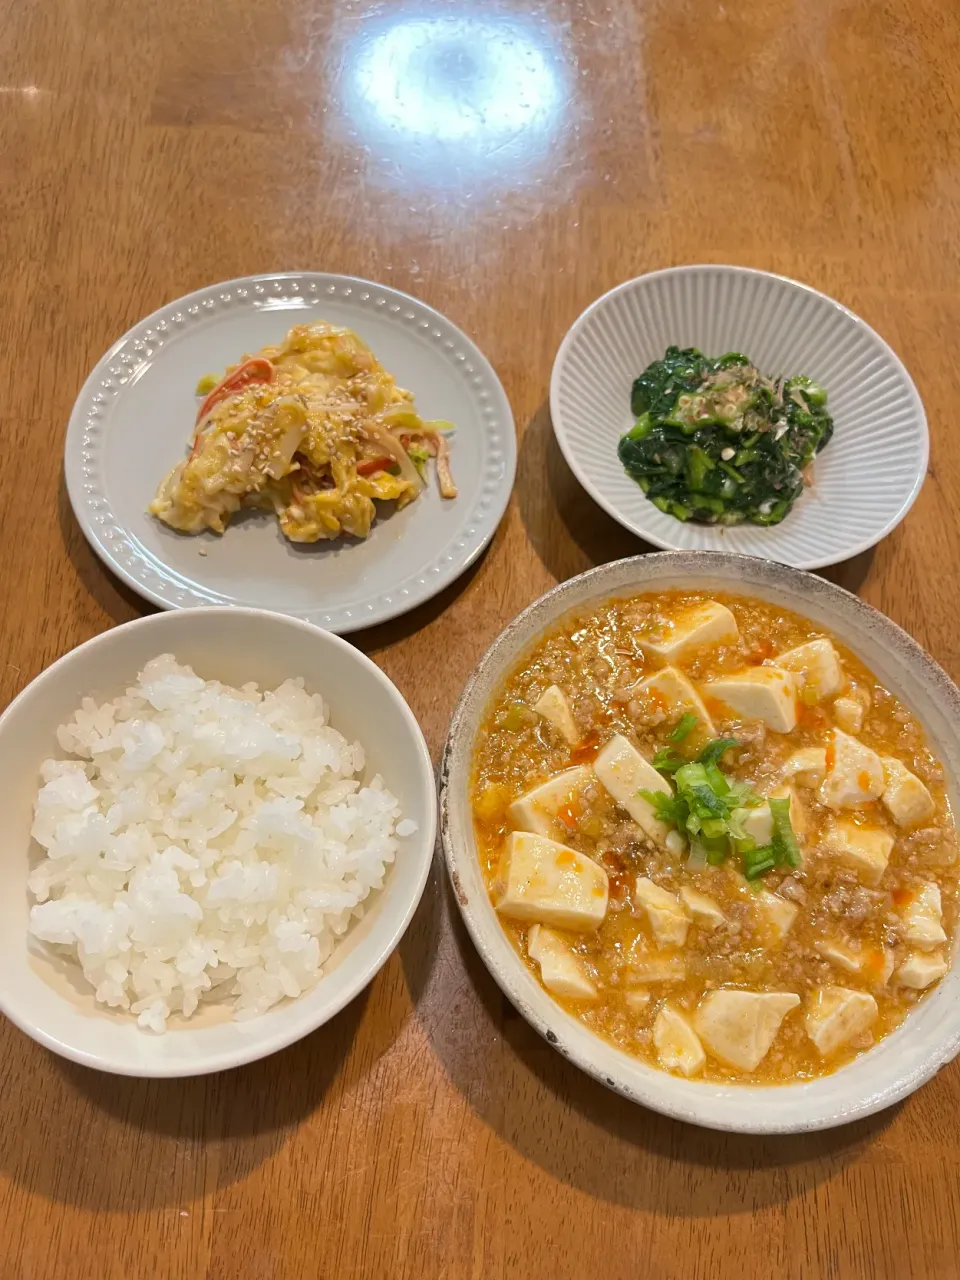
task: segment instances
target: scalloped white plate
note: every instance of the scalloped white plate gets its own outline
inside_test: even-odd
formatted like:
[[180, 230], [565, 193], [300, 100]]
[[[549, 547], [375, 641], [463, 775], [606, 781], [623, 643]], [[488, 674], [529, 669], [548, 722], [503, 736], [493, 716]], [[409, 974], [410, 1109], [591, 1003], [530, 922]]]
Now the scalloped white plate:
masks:
[[[622, 284], [593, 303], [570, 328], [555, 358], [549, 398], [554, 432], [568, 464], [591, 497], [624, 526], [661, 549], [717, 550], [763, 557], [807, 570], [831, 564], [868, 549], [893, 530], [914, 503], [926, 474], [929, 449], [927, 423], [919, 395], [906, 369], [890, 347], [860, 318], [824, 294], [789, 279], [758, 270], [720, 265], [695, 265], [658, 270]], [[767, 374], [805, 374], [825, 385], [836, 432], [814, 464], [814, 482], [780, 525], [727, 528], [682, 522], [658, 510], [623, 469], [616, 454], [619, 438], [633, 424], [629, 397], [633, 380], [671, 344], [697, 347], [712, 357], [733, 350], [745, 352]]]
[[[493, 369], [477, 347], [444, 316], [403, 293], [359, 278], [307, 272], [253, 276], [207, 287], [163, 307], [137, 324], [110, 349], [91, 373], [74, 406], [66, 436], [65, 475], [72, 507], [86, 536], [100, 558], [138, 593], [166, 609], [220, 604], [267, 608], [343, 633], [384, 621], [418, 606], [456, 579], [477, 557], [493, 536], [510, 496], [516, 465], [515, 429], [509, 402]], [[426, 418], [445, 418], [458, 426], [451, 440], [452, 468], [461, 493], [455, 501], [442, 501], [433, 482], [413, 505], [377, 523], [367, 541], [297, 546], [285, 541], [271, 515], [249, 512], [222, 535], [181, 536], [149, 516], [146, 509], [161, 478], [184, 454], [196, 412], [195, 385], [200, 378], [269, 343], [278, 342], [292, 325], [322, 318], [355, 329], [398, 380], [415, 394], [418, 411]]]

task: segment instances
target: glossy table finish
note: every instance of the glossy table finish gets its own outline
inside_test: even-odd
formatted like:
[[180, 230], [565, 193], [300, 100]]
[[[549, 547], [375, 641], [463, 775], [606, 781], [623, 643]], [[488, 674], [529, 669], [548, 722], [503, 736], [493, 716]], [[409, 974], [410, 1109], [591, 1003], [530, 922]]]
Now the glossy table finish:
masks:
[[[145, 607], [101, 569], [72, 520], [61, 477], [62, 436], [73, 398], [92, 363], [137, 317], [202, 284], [260, 270], [310, 268], [358, 273], [410, 291], [444, 311], [476, 339], [502, 376], [522, 434], [516, 495], [492, 548], [460, 584], [407, 618], [356, 638], [404, 691], [438, 754], [450, 712], [470, 669], [505, 621], [558, 579], [643, 548], [581, 494], [553, 444], [546, 402], [552, 356], [567, 326], [592, 298], [628, 276], [670, 263], [714, 260], [761, 266], [800, 278], [845, 301], [891, 342], [913, 373], [931, 419], [931, 477], [907, 522], [875, 552], [829, 572], [910, 629], [956, 677], [960, 675], [956, 333], [960, 332], [960, 22], [951, 0], [711, 0], [416, 3], [292, 0], [283, 6], [54, 0], [8, 7], [0, 65], [0, 238], [5, 269], [0, 345], [4, 367], [0, 509], [4, 607], [0, 615], [0, 700], [4, 703], [58, 654]], [[838, 1132], [768, 1142], [692, 1130], [632, 1107], [567, 1065], [508, 1008], [465, 937], [438, 863], [412, 930], [370, 989], [327, 1028], [268, 1062], [196, 1082], [147, 1083], [102, 1077], [54, 1058], [6, 1024], [0, 1026], [0, 1277], [5, 1280], [330, 1276], [605, 1277], [955, 1277], [960, 1246], [960, 1068], [953, 1066], [893, 1112]]]

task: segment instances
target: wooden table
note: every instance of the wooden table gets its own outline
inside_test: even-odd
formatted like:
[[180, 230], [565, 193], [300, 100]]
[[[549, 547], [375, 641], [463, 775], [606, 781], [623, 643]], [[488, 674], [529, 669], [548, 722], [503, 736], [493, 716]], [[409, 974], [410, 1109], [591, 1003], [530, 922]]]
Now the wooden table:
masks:
[[[565, 329], [586, 304], [623, 278], [669, 263], [724, 260], [785, 272], [837, 296], [877, 327], [910, 366], [928, 410], [933, 440], [929, 480], [909, 520], [876, 551], [830, 572], [905, 626], [960, 678], [957, 372], [960, 319], [960, 24], [952, 0], [548, 0], [411, 3], [333, 0], [113, 3], [52, 0], [6, 7], [0, 91], [3, 406], [0, 526], [5, 594], [0, 619], [0, 705], [62, 652], [146, 607], [105, 572], [86, 546], [67, 504], [61, 470], [63, 429], [79, 385], [102, 350], [140, 316], [183, 292], [230, 276], [277, 268], [321, 268], [360, 274], [406, 289], [446, 312], [477, 340], [504, 379], [521, 437], [516, 494], [488, 555], [450, 591], [402, 620], [356, 638], [405, 692], [437, 754], [455, 698], [473, 665], [510, 616], [561, 578], [644, 548], [596, 509], [575, 484], [552, 439], [546, 398], [552, 358]], [[506, 1004], [465, 938], [438, 859], [413, 927], [370, 989], [327, 1027], [273, 1059], [218, 1077], [158, 1084], [104, 1077], [51, 1056], [7, 1024], [0, 1027], [0, 1280], [327, 1277], [610, 1277], [955, 1277], [960, 1267], [960, 1069], [955, 1064], [897, 1109], [837, 1132], [767, 1142], [697, 1131], [631, 1106], [560, 1059]]]

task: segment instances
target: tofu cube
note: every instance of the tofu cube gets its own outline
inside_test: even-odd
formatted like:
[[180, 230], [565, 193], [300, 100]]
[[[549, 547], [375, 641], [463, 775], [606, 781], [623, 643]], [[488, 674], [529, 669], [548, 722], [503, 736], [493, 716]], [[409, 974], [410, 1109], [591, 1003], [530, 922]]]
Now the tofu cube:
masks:
[[761, 720], [770, 730], [781, 733], [790, 733], [797, 725], [798, 680], [795, 675], [776, 666], [770, 665], [751, 668], [732, 676], [722, 677], [709, 682], [704, 687], [708, 694], [730, 708], [736, 715], [749, 720]]
[[850, 697], [841, 697], [836, 699], [833, 705], [833, 714], [835, 722], [840, 729], [849, 734], [858, 734], [862, 728], [864, 716], [864, 707], [857, 699]]
[[637, 686], [636, 695], [641, 704], [650, 707], [656, 714], [657, 721], [667, 717], [678, 719], [688, 712], [697, 716], [698, 723], [689, 740], [692, 745], [699, 739], [708, 739], [716, 736], [715, 726], [699, 694], [688, 678], [675, 667], [669, 666], [643, 681]]
[[642, 632], [638, 635], [638, 642], [644, 651], [672, 663], [700, 649], [735, 643], [739, 640], [739, 632], [735, 617], [729, 609], [717, 602], [708, 601], [689, 608], [673, 620], [665, 623], [656, 631], [646, 634]]
[[886, 869], [894, 843], [893, 837], [879, 829], [860, 826], [849, 820], [837, 820], [828, 827], [823, 840], [823, 849], [832, 859], [856, 872], [861, 882], [870, 887], [878, 887]]
[[793, 778], [798, 785], [814, 789], [820, 786], [825, 779], [827, 767], [827, 748], [800, 748], [788, 758], [782, 767], [781, 775], [785, 780]]
[[745, 815], [742, 819], [741, 825], [745, 833], [755, 842], [758, 847], [764, 847], [771, 843], [773, 831], [773, 821], [769, 806], [766, 802], [761, 805], [745, 811]]
[[869, 948], [864, 958], [861, 967], [861, 972], [874, 989], [882, 989], [888, 984], [893, 973], [895, 962], [895, 953], [891, 947]]
[[501, 858], [498, 875], [499, 883], [494, 905], [501, 914], [517, 920], [539, 923], [572, 931], [592, 931], [599, 927], [606, 914], [609, 892], [608, 876], [603, 868], [585, 856], [550, 839], [528, 832], [514, 831], [507, 838]]
[[798, 675], [803, 690], [813, 690], [817, 701], [830, 697], [841, 691], [846, 681], [837, 651], [829, 639], [821, 638], [803, 644], [783, 653], [773, 660], [775, 664]]
[[710, 896], [690, 887], [685, 886], [679, 890], [679, 896], [688, 913], [692, 916], [696, 924], [710, 932], [725, 923], [726, 917], [716, 901]]
[[544, 986], [553, 994], [569, 999], [580, 1000], [594, 1000], [597, 996], [597, 988], [570, 947], [555, 932], [539, 924], [534, 924], [529, 931], [527, 938], [527, 954], [539, 965]]
[[821, 956], [835, 967], [849, 973], [857, 973], [875, 989], [882, 989], [888, 984], [894, 968], [895, 956], [892, 948], [870, 946], [863, 950], [841, 940], [831, 939], [815, 941], [814, 946]]
[[708, 1052], [723, 1063], [743, 1071], [753, 1071], [767, 1054], [786, 1014], [800, 1004], [800, 997], [793, 993], [756, 993], [747, 991], [719, 989], [706, 994], [701, 1001], [693, 1018], [694, 1028]]
[[761, 890], [755, 897], [755, 901], [758, 923], [769, 945], [776, 945], [782, 942], [792, 927], [799, 913], [799, 906], [765, 890]]
[[929, 950], [947, 941], [947, 936], [942, 926], [942, 906], [940, 889], [936, 884], [926, 883], [919, 889], [901, 913], [902, 927], [902, 935], [905, 941], [922, 950]]
[[534, 705], [533, 710], [549, 723], [570, 746], [575, 746], [582, 738], [575, 721], [569, 701], [558, 685], [552, 685], [545, 691]]
[[836, 810], [859, 807], [872, 801], [880, 796], [886, 786], [882, 761], [877, 753], [840, 729], [834, 729], [827, 751], [827, 774], [820, 793], [823, 800], [828, 806]]
[[[773, 836], [773, 819], [769, 804], [765, 803], [747, 811], [741, 825], [746, 833], [761, 847], [771, 844]], [[770, 794], [773, 798], [780, 799], [786, 798], [790, 800], [789, 817], [798, 843], [802, 843], [807, 833], [808, 819], [805, 809], [792, 786], [778, 786]]]
[[627, 973], [627, 981], [638, 984], [665, 983], [683, 982], [686, 977], [686, 964], [682, 955], [635, 950], [631, 952], [629, 967]]
[[576, 806], [583, 790], [593, 781], [594, 773], [590, 766], [576, 766], [562, 772], [533, 788], [511, 804], [508, 811], [509, 822], [516, 829], [530, 832], [553, 839], [562, 829], [557, 816], [561, 810]]
[[685, 943], [690, 923], [690, 917], [678, 898], [646, 877], [641, 876], [636, 879], [634, 897], [647, 915], [658, 947], [682, 947]]
[[828, 1057], [869, 1029], [878, 1017], [877, 1002], [871, 995], [839, 986], [827, 986], [816, 989], [808, 998], [805, 1011], [805, 1030], [822, 1057]]
[[898, 826], [909, 829], [918, 826], [933, 815], [935, 806], [931, 794], [923, 782], [910, 771], [897, 759], [890, 757], [881, 757], [884, 776], [884, 788], [882, 792], [882, 801]]
[[635, 1013], [642, 1012], [649, 1004], [651, 1000], [650, 992], [643, 989], [629, 990], [624, 995], [624, 1001], [629, 1009]]
[[814, 942], [814, 947], [822, 957], [835, 966], [849, 973], [858, 973], [864, 962], [864, 957], [863, 953], [837, 940], [818, 940]]
[[914, 990], [924, 990], [938, 980], [947, 972], [949, 965], [941, 952], [911, 952], [896, 971], [896, 979], [901, 984]]
[[657, 791], [672, 795], [671, 785], [624, 736], [617, 734], [603, 748], [593, 764], [596, 776], [612, 797], [629, 815], [655, 844], [664, 847], [671, 828], [656, 817], [654, 808], [647, 800], [638, 794], [639, 790]]
[[665, 1004], [658, 1013], [653, 1030], [653, 1040], [661, 1066], [668, 1070], [676, 1071], [689, 1078], [700, 1072], [705, 1064], [706, 1056], [699, 1039], [689, 1021], [682, 1013]]

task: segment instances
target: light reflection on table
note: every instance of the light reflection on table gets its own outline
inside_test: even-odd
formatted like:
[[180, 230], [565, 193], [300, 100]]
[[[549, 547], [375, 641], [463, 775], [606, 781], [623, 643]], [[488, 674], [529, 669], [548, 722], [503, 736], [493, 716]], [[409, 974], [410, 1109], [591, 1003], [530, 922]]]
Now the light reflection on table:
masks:
[[402, 16], [391, 21], [367, 20], [344, 50], [340, 109], [376, 166], [384, 165], [387, 176], [419, 185], [444, 186], [467, 184], [482, 175], [485, 186], [515, 187], [532, 181], [554, 150], [563, 125], [563, 110], [568, 97], [567, 69], [561, 50], [531, 22], [507, 16]]

